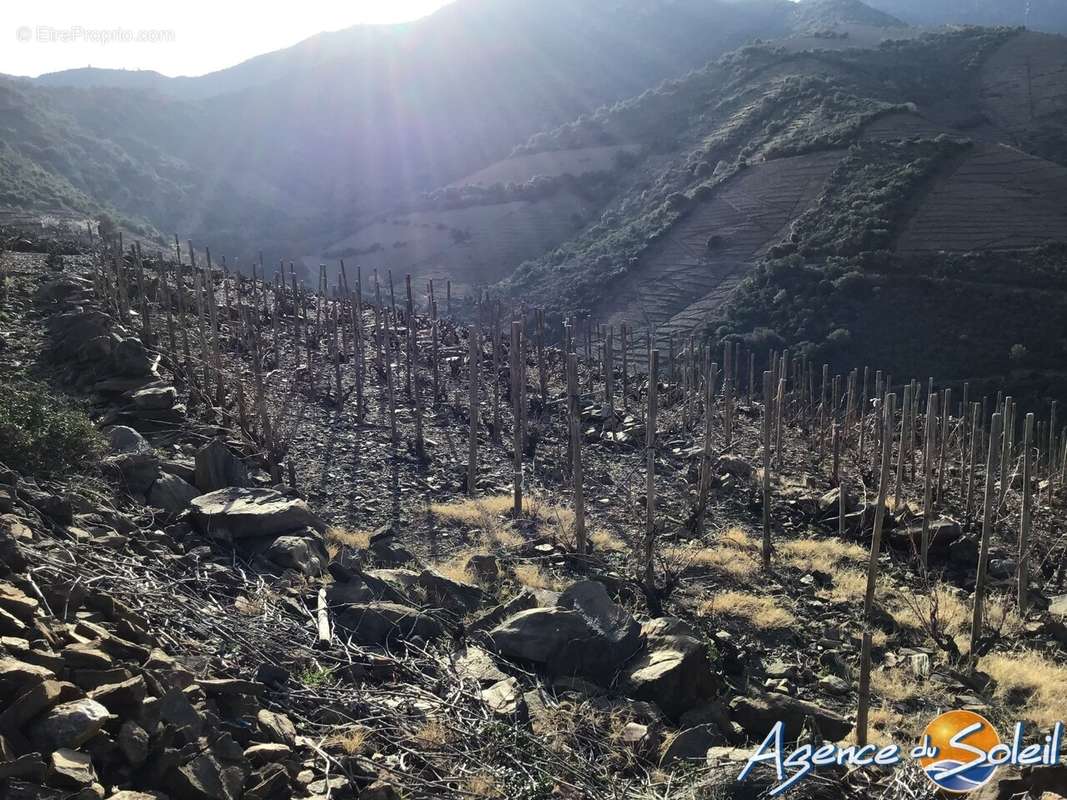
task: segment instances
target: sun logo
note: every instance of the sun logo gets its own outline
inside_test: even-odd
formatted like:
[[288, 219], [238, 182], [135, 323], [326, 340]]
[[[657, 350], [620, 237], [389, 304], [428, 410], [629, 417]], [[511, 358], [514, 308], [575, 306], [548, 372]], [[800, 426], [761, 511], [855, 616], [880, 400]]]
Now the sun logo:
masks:
[[981, 715], [965, 710], [955, 710], [943, 714], [934, 719], [925, 729], [921, 747], [925, 747], [926, 754], [918, 760], [929, 779], [938, 787], [948, 792], [961, 794], [973, 791], [983, 786], [991, 780], [1000, 762], [991, 760], [990, 753], [1001, 744], [999, 735], [992, 725]]

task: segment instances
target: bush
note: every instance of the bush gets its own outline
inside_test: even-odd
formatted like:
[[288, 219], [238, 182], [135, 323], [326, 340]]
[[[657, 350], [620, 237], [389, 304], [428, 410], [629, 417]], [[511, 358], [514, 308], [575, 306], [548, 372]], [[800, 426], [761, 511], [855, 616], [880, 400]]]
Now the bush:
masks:
[[103, 439], [82, 409], [54, 396], [41, 384], [24, 383], [16, 386], [8, 386], [0, 395], [0, 462], [24, 474], [45, 477], [67, 473], [85, 466], [103, 453], [104, 446]]

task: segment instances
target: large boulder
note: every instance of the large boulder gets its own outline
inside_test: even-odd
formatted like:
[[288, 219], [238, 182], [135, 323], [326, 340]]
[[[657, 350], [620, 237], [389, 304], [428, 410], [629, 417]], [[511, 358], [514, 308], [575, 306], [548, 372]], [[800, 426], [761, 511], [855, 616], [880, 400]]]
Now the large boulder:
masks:
[[605, 685], [611, 682], [621, 665], [640, 649], [640, 627], [628, 612], [611, 601], [603, 585], [593, 581], [584, 581], [574, 585], [560, 596], [557, 606], [524, 610], [510, 617], [489, 632], [489, 638], [497, 652], [506, 657], [541, 664], [553, 675], [580, 675]]
[[484, 601], [484, 593], [478, 586], [446, 577], [430, 569], [426, 569], [420, 574], [419, 585], [425, 590], [428, 602], [432, 605], [461, 614], [469, 613], [480, 609]]
[[750, 738], [763, 740], [779, 720], [784, 724], [784, 736], [786, 740], [796, 740], [802, 733], [808, 721], [812, 721], [826, 741], [837, 742], [844, 738], [852, 729], [852, 724], [842, 716], [809, 702], [778, 693], [762, 695], [737, 697], [730, 703], [730, 718], [739, 725]]
[[203, 494], [192, 501], [192, 519], [203, 533], [232, 538], [278, 535], [310, 527], [323, 534], [326, 529], [325, 523], [312, 512], [303, 500], [286, 497], [277, 491], [266, 489], [254, 489], [233, 487]]
[[154, 356], [147, 351], [141, 340], [134, 337], [127, 337], [122, 339], [115, 344], [112, 354], [113, 365], [116, 372], [121, 375], [135, 377], [152, 375], [156, 374], [156, 365], [158, 361], [158, 356]]
[[175, 475], [163, 472], [152, 484], [148, 492], [147, 498], [150, 505], [162, 509], [170, 514], [178, 514], [185, 510], [200, 493], [196, 488]]
[[127, 426], [116, 425], [109, 428], [106, 432], [112, 454], [133, 454], [148, 453], [152, 450], [151, 446], [137, 430]]
[[395, 640], [405, 640], [417, 636], [426, 639], [437, 638], [445, 632], [440, 622], [429, 614], [407, 606], [381, 601], [367, 603], [355, 604], [337, 609], [335, 615], [337, 623], [359, 643], [366, 645], [382, 645]]
[[198, 450], [195, 456], [195, 484], [202, 492], [211, 492], [229, 487], [245, 487], [249, 485], [249, 474], [244, 462], [232, 452], [221, 439], [215, 439]]
[[109, 711], [100, 703], [88, 698], [84, 698], [55, 706], [30, 727], [30, 738], [37, 746], [49, 751], [61, 748], [77, 748], [97, 734], [109, 718]]
[[285, 569], [292, 569], [309, 576], [316, 576], [324, 573], [330, 559], [321, 538], [315, 536], [304, 536], [284, 535], [276, 538], [266, 550], [264, 555], [275, 564]]
[[177, 390], [172, 386], [152, 386], [132, 392], [131, 400], [136, 409], [143, 411], [170, 411], [177, 402]]
[[646, 650], [628, 663], [625, 669], [625, 680], [631, 697], [656, 703], [670, 717], [677, 719], [688, 710], [706, 703], [718, 693], [719, 681], [713, 672], [706, 643], [674, 627], [660, 623], [672, 620], [659, 620], [645, 626]]

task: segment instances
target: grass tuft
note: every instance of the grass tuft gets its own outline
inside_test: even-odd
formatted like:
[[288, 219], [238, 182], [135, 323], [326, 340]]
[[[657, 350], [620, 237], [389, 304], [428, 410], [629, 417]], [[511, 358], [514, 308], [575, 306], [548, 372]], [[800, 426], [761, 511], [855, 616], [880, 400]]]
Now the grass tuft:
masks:
[[793, 614], [771, 597], [740, 591], [727, 591], [712, 596], [700, 606], [700, 613], [712, 617], [727, 617], [747, 622], [758, 630], [776, 630], [790, 627], [796, 620]]

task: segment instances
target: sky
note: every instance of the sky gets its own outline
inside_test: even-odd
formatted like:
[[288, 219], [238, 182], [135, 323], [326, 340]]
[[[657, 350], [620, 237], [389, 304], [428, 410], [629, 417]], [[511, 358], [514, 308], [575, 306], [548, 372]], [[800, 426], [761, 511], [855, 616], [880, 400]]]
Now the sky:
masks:
[[71, 68], [92, 67], [156, 70], [166, 75], [198, 75], [228, 67], [254, 56], [289, 46], [319, 32], [337, 30], [363, 23], [380, 24], [408, 21], [427, 15], [451, 0], [305, 0], [256, 4], [218, 0], [182, 0], [162, 3], [155, 0], [45, 0], [0, 0], [0, 73], [29, 76]]

